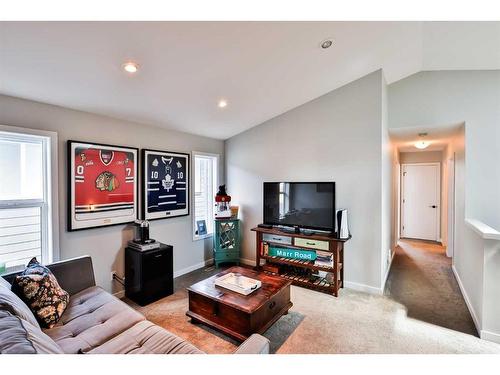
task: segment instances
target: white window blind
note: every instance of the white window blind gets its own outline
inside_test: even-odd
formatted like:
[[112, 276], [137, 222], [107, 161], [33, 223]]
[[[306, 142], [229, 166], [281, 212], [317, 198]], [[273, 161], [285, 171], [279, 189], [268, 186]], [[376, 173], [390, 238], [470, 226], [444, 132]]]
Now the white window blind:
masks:
[[48, 162], [50, 158], [50, 143], [48, 137], [13, 133], [0, 131], [0, 269], [13, 270], [23, 267], [33, 256], [42, 262], [52, 262], [51, 251], [51, 226], [49, 218], [50, 205], [50, 170]]
[[[213, 233], [213, 227], [215, 196], [217, 187], [218, 175], [218, 155], [214, 155], [201, 153], [193, 153], [194, 164], [194, 203], [193, 226], [193, 238], [197, 239], [209, 236]], [[197, 221], [205, 220], [207, 232], [205, 235], [199, 235]]]

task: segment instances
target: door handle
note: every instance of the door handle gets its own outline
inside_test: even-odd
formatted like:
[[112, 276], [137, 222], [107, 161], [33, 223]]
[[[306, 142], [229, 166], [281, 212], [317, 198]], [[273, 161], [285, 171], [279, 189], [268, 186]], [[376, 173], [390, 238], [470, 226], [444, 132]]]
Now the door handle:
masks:
[[437, 206], [435, 205], [432, 205], [428, 207], [432, 208], [437, 208]]

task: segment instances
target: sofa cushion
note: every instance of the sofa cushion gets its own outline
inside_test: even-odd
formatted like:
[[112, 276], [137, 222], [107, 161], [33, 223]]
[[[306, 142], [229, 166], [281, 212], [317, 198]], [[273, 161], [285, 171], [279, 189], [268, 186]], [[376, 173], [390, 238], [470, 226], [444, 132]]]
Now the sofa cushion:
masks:
[[65, 311], [60, 320], [53, 328], [44, 330], [44, 332], [54, 340], [62, 349], [66, 353], [80, 353], [89, 351], [99, 346], [133, 326], [137, 323], [145, 319], [145, 317], [115, 297], [98, 287], [92, 287], [73, 295]]
[[23, 273], [15, 278], [13, 285], [13, 290], [29, 307], [43, 327], [50, 328], [55, 325], [62, 315], [69, 301], [69, 294], [60, 287], [55, 277], [49, 269], [41, 264], [35, 258], [31, 259]]
[[62, 350], [52, 339], [42, 332], [40, 328], [19, 317], [12, 310], [8, 309], [0, 309], [0, 354], [63, 354]]
[[6, 280], [2, 277], [0, 277], [0, 287], [3, 286], [9, 289], [11, 288], [11, 284]]
[[191, 344], [162, 328], [146, 320], [136, 324], [129, 329], [98, 347], [89, 352], [89, 354], [204, 354]]
[[7, 281], [0, 277], [1, 280], [0, 285], [0, 306], [7, 306], [11, 308], [13, 314], [26, 321], [30, 323], [37, 328], [41, 328], [40, 327], [35, 317], [29, 308], [11, 289], [11, 285]]

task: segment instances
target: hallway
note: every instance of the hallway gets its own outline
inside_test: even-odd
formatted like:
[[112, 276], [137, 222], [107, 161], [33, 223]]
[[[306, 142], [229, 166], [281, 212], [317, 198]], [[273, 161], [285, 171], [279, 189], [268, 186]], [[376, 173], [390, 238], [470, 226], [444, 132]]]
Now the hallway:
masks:
[[451, 258], [446, 257], [444, 247], [430, 242], [411, 240], [401, 240], [396, 252], [386, 286], [385, 294], [406, 307], [408, 311], [408, 316], [415, 319], [472, 335], [478, 336], [475, 326], [461, 293], [451, 267]]

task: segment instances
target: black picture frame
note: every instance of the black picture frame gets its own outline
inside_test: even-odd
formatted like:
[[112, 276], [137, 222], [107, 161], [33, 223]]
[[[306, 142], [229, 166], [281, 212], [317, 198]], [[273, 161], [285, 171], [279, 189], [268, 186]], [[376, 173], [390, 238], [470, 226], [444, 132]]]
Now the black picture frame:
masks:
[[[190, 215], [190, 176], [191, 162], [189, 153], [148, 149], [141, 149], [141, 218], [147, 220], [155, 220], [186, 216]], [[165, 184], [165, 180], [169, 174], [164, 168], [171, 167], [171, 173], [175, 175], [171, 181], [172, 185]], [[163, 159], [171, 159], [172, 165]], [[174, 204], [179, 205], [177, 209], [172, 207]], [[156, 158], [157, 166], [152, 165]], [[182, 177], [178, 176], [179, 171], [183, 173]], [[158, 174], [153, 176], [153, 172], [158, 172]], [[176, 162], [181, 162], [180, 167]], [[185, 206], [181, 204], [185, 202]]]
[[[106, 144], [87, 141], [67, 140], [67, 228], [69, 232], [125, 224], [133, 222], [137, 219], [139, 211], [139, 172], [140, 168], [139, 149], [135, 147]], [[95, 157], [92, 152], [88, 160], [79, 155], [80, 159], [77, 164], [77, 152], [78, 148], [95, 151], [100, 150], [105, 150], [112, 153], [111, 160], [106, 165], [102, 159], [101, 151], [99, 151], [99, 160], [94, 161]], [[109, 168], [114, 167], [117, 172], [121, 171], [121, 164], [124, 171], [123, 176], [116, 176]], [[123, 187], [117, 197], [110, 198], [112, 192], [121, 186]], [[109, 186], [110, 174], [112, 181], [118, 187], [114, 188]], [[115, 160], [114, 165], [115, 152], [120, 153], [120, 159]], [[126, 198], [125, 202], [113, 202], [119, 198]], [[97, 188], [98, 180], [94, 178], [97, 173], [101, 186]], [[102, 172], [100, 172], [98, 161], [103, 163]], [[86, 167], [93, 167], [92, 171], [85, 173]], [[131, 160], [128, 156], [132, 157], [132, 167], [126, 167]], [[132, 168], [128, 177], [127, 168]], [[91, 186], [100, 192], [92, 191]], [[89, 198], [84, 197], [87, 190]], [[133, 184], [129, 189], [127, 184]], [[108, 199], [103, 195], [108, 193]], [[88, 200], [82, 204], [82, 200]], [[79, 184], [78, 189], [75, 184]]]
[[203, 236], [207, 234], [207, 229], [206, 222], [203, 218], [202, 220], [197, 220], [196, 222], [197, 228], [196, 235], [199, 236]]

